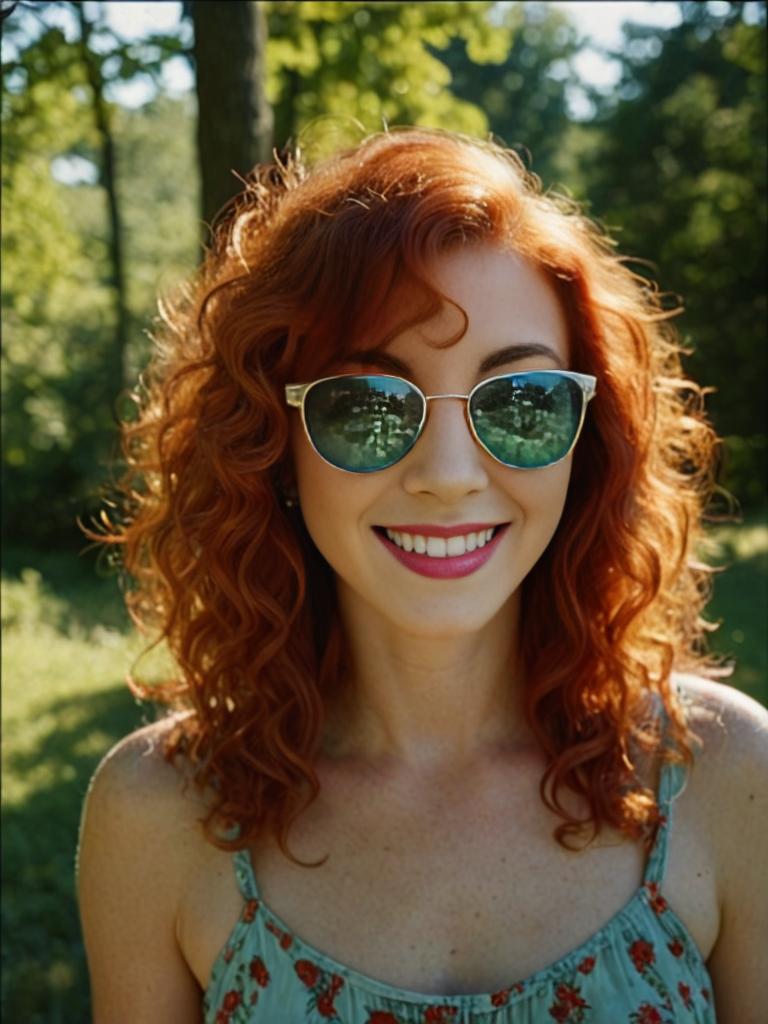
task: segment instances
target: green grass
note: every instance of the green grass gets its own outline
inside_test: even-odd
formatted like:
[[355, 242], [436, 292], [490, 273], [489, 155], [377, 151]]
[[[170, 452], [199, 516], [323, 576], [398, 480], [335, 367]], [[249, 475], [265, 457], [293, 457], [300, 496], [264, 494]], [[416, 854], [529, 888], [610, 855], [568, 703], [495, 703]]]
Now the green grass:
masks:
[[[148, 707], [136, 704], [123, 681], [141, 646], [131, 633], [114, 580], [98, 576], [89, 562], [64, 554], [56, 556], [13, 550], [6, 553], [6, 573], [3, 583], [3, 721], [3, 975], [2, 1010], [7, 1020], [27, 1024], [79, 1024], [90, 1019], [86, 971], [74, 893], [74, 863], [79, 817], [89, 778], [103, 754], [120, 737], [154, 716]], [[716, 531], [718, 561], [734, 563], [718, 580], [708, 618], [724, 621], [712, 644], [719, 652], [738, 657], [738, 668], [731, 682], [768, 706], [768, 654], [766, 647], [768, 584], [768, 528], [759, 520]]]
[[721, 624], [709, 640], [713, 650], [734, 662], [736, 670], [728, 682], [768, 707], [768, 562], [768, 526], [762, 517], [748, 520], [743, 524], [718, 527], [712, 534], [714, 563], [723, 567], [723, 572], [715, 577], [713, 597], [708, 606], [705, 617], [712, 622]]

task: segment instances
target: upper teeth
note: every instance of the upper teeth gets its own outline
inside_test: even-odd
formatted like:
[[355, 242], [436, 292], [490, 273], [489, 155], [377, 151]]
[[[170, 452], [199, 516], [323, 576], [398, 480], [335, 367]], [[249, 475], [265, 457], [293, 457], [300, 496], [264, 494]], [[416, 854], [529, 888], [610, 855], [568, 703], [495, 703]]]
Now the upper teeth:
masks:
[[386, 529], [387, 537], [401, 548], [408, 552], [412, 551], [432, 557], [439, 558], [458, 556], [482, 547], [491, 539], [495, 528], [489, 528], [485, 530], [451, 538], [432, 537]]

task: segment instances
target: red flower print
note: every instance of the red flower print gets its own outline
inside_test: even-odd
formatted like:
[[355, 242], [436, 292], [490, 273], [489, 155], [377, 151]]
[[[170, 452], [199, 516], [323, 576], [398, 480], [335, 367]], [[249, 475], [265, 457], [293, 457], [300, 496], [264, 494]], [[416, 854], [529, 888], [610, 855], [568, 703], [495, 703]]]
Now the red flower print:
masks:
[[583, 959], [577, 967], [577, 970], [584, 975], [590, 974], [594, 968], [596, 960], [592, 955]]
[[[557, 985], [555, 992], [557, 1000], [549, 1009], [549, 1013], [555, 1020], [564, 1024], [570, 1020], [573, 1011], [583, 1009], [590, 1009], [589, 1005], [581, 998], [579, 989], [564, 983]], [[581, 1015], [577, 1018], [581, 1020]]]
[[273, 921], [269, 920], [266, 925], [267, 929], [278, 938], [281, 948], [285, 950], [289, 949], [293, 940], [292, 935], [281, 930]]
[[307, 987], [311, 988], [317, 983], [320, 973], [318, 967], [310, 961], [302, 959], [296, 962], [294, 969], [300, 979]]
[[268, 985], [270, 979], [270, 975], [262, 959], [257, 956], [252, 959], [249, 968], [251, 977], [256, 981], [259, 986], [264, 987]]
[[423, 1020], [423, 1024], [447, 1024], [454, 1019], [457, 1013], [457, 1008], [448, 1006], [432, 1006], [425, 1009]]
[[223, 958], [225, 963], [229, 963], [232, 959], [234, 954], [234, 950], [230, 947], [226, 947]]
[[365, 1024], [399, 1024], [398, 1018], [386, 1011], [372, 1011], [369, 1017]]
[[341, 989], [344, 984], [344, 980], [341, 976], [337, 974], [333, 974], [331, 978], [330, 991], [334, 995]]
[[222, 1009], [230, 1013], [236, 1009], [241, 1003], [241, 994], [235, 990], [231, 990], [225, 994], [222, 1005]]
[[249, 923], [253, 921], [260, 902], [254, 899], [250, 899], [246, 903], [242, 913], [242, 919], [245, 923]]
[[492, 994], [491, 997], [491, 1004], [495, 1007], [500, 1007], [506, 1005], [509, 999], [510, 989], [504, 989]]
[[649, 903], [654, 912], [658, 915], [662, 914], [666, 910], [668, 906], [666, 899], [661, 895], [657, 883], [653, 882], [644, 884], [649, 894]]
[[672, 942], [668, 943], [668, 948], [672, 955], [676, 957], [680, 957], [684, 951], [684, 947], [679, 939], [675, 938]]
[[629, 954], [637, 971], [642, 974], [647, 967], [655, 962], [655, 953], [652, 944], [647, 941], [642, 939], [637, 939], [629, 949]]
[[640, 1006], [631, 1016], [632, 1024], [662, 1024], [662, 1018], [656, 1008], [649, 1004], [645, 1003]]
[[512, 991], [516, 993], [522, 993], [524, 990], [524, 983], [520, 982], [521, 983], [515, 983], [512, 987]]
[[706, 988], [702, 988], [701, 993], [706, 1002], [710, 1002], [711, 996], [710, 991]]
[[682, 999], [686, 1009], [690, 1009], [692, 1003], [690, 987], [682, 981], [678, 983], [678, 990]]
[[564, 1004], [569, 1010], [581, 1007], [587, 1007], [588, 1004], [582, 999], [579, 993], [580, 990], [569, 985], [565, 984], [559, 984], [556, 989], [555, 994], [558, 1001]]
[[317, 1001], [317, 1011], [322, 1017], [330, 1018], [336, 1016], [336, 1010], [333, 1004], [335, 996], [330, 990], [319, 994]]
[[229, 1024], [230, 1018], [230, 1014], [220, 1009], [217, 1013], [215, 1020], [215, 1024]]

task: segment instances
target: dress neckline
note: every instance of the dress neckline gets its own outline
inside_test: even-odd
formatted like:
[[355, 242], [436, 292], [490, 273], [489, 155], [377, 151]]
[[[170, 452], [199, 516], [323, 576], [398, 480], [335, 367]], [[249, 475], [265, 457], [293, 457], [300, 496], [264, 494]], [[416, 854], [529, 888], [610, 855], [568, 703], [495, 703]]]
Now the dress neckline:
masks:
[[[645, 914], [650, 927], [658, 927], [659, 916], [653, 907], [653, 901], [659, 898], [659, 887], [653, 882], [643, 881], [627, 901], [597, 930], [561, 957], [521, 979], [512, 981], [493, 992], [461, 993], [452, 995], [428, 993], [398, 987], [342, 963], [303, 939], [264, 902], [255, 886], [255, 877], [249, 851], [241, 850], [235, 853], [236, 870], [241, 886], [248, 883], [253, 892], [254, 914], [241, 915], [212, 969], [208, 985], [210, 990], [225, 964], [225, 951], [251, 928], [259, 925], [274, 936], [275, 943], [294, 963], [306, 959], [332, 974], [340, 975], [356, 989], [362, 989], [390, 1000], [425, 1005], [448, 1005], [466, 1009], [487, 1008], [489, 1001], [500, 991], [508, 992], [507, 1006], [526, 996], [555, 976], [565, 974], [569, 968], [575, 971], [591, 956], [612, 943], [617, 927], [637, 913]], [[698, 946], [687, 927], [667, 903], [663, 915], [674, 929], [684, 937], [697, 966], [706, 973], [706, 963]]]

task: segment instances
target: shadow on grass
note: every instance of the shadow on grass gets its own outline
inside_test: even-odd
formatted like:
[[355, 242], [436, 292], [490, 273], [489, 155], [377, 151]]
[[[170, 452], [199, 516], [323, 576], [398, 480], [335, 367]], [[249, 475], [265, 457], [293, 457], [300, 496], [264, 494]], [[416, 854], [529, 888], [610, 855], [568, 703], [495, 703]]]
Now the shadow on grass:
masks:
[[[21, 803], [3, 810], [3, 979], [2, 1008], [4, 1020], [29, 1024], [77, 1024], [90, 1020], [87, 972], [76, 905], [74, 871], [80, 812], [88, 784], [101, 756], [116, 740], [155, 717], [151, 707], [136, 704], [124, 684], [86, 697], [56, 699], [39, 710], [58, 724], [31, 749], [7, 755], [9, 772], [21, 779], [32, 768], [48, 767], [51, 783], [36, 789]], [[93, 735], [105, 738], [102, 753], [93, 753]]]

